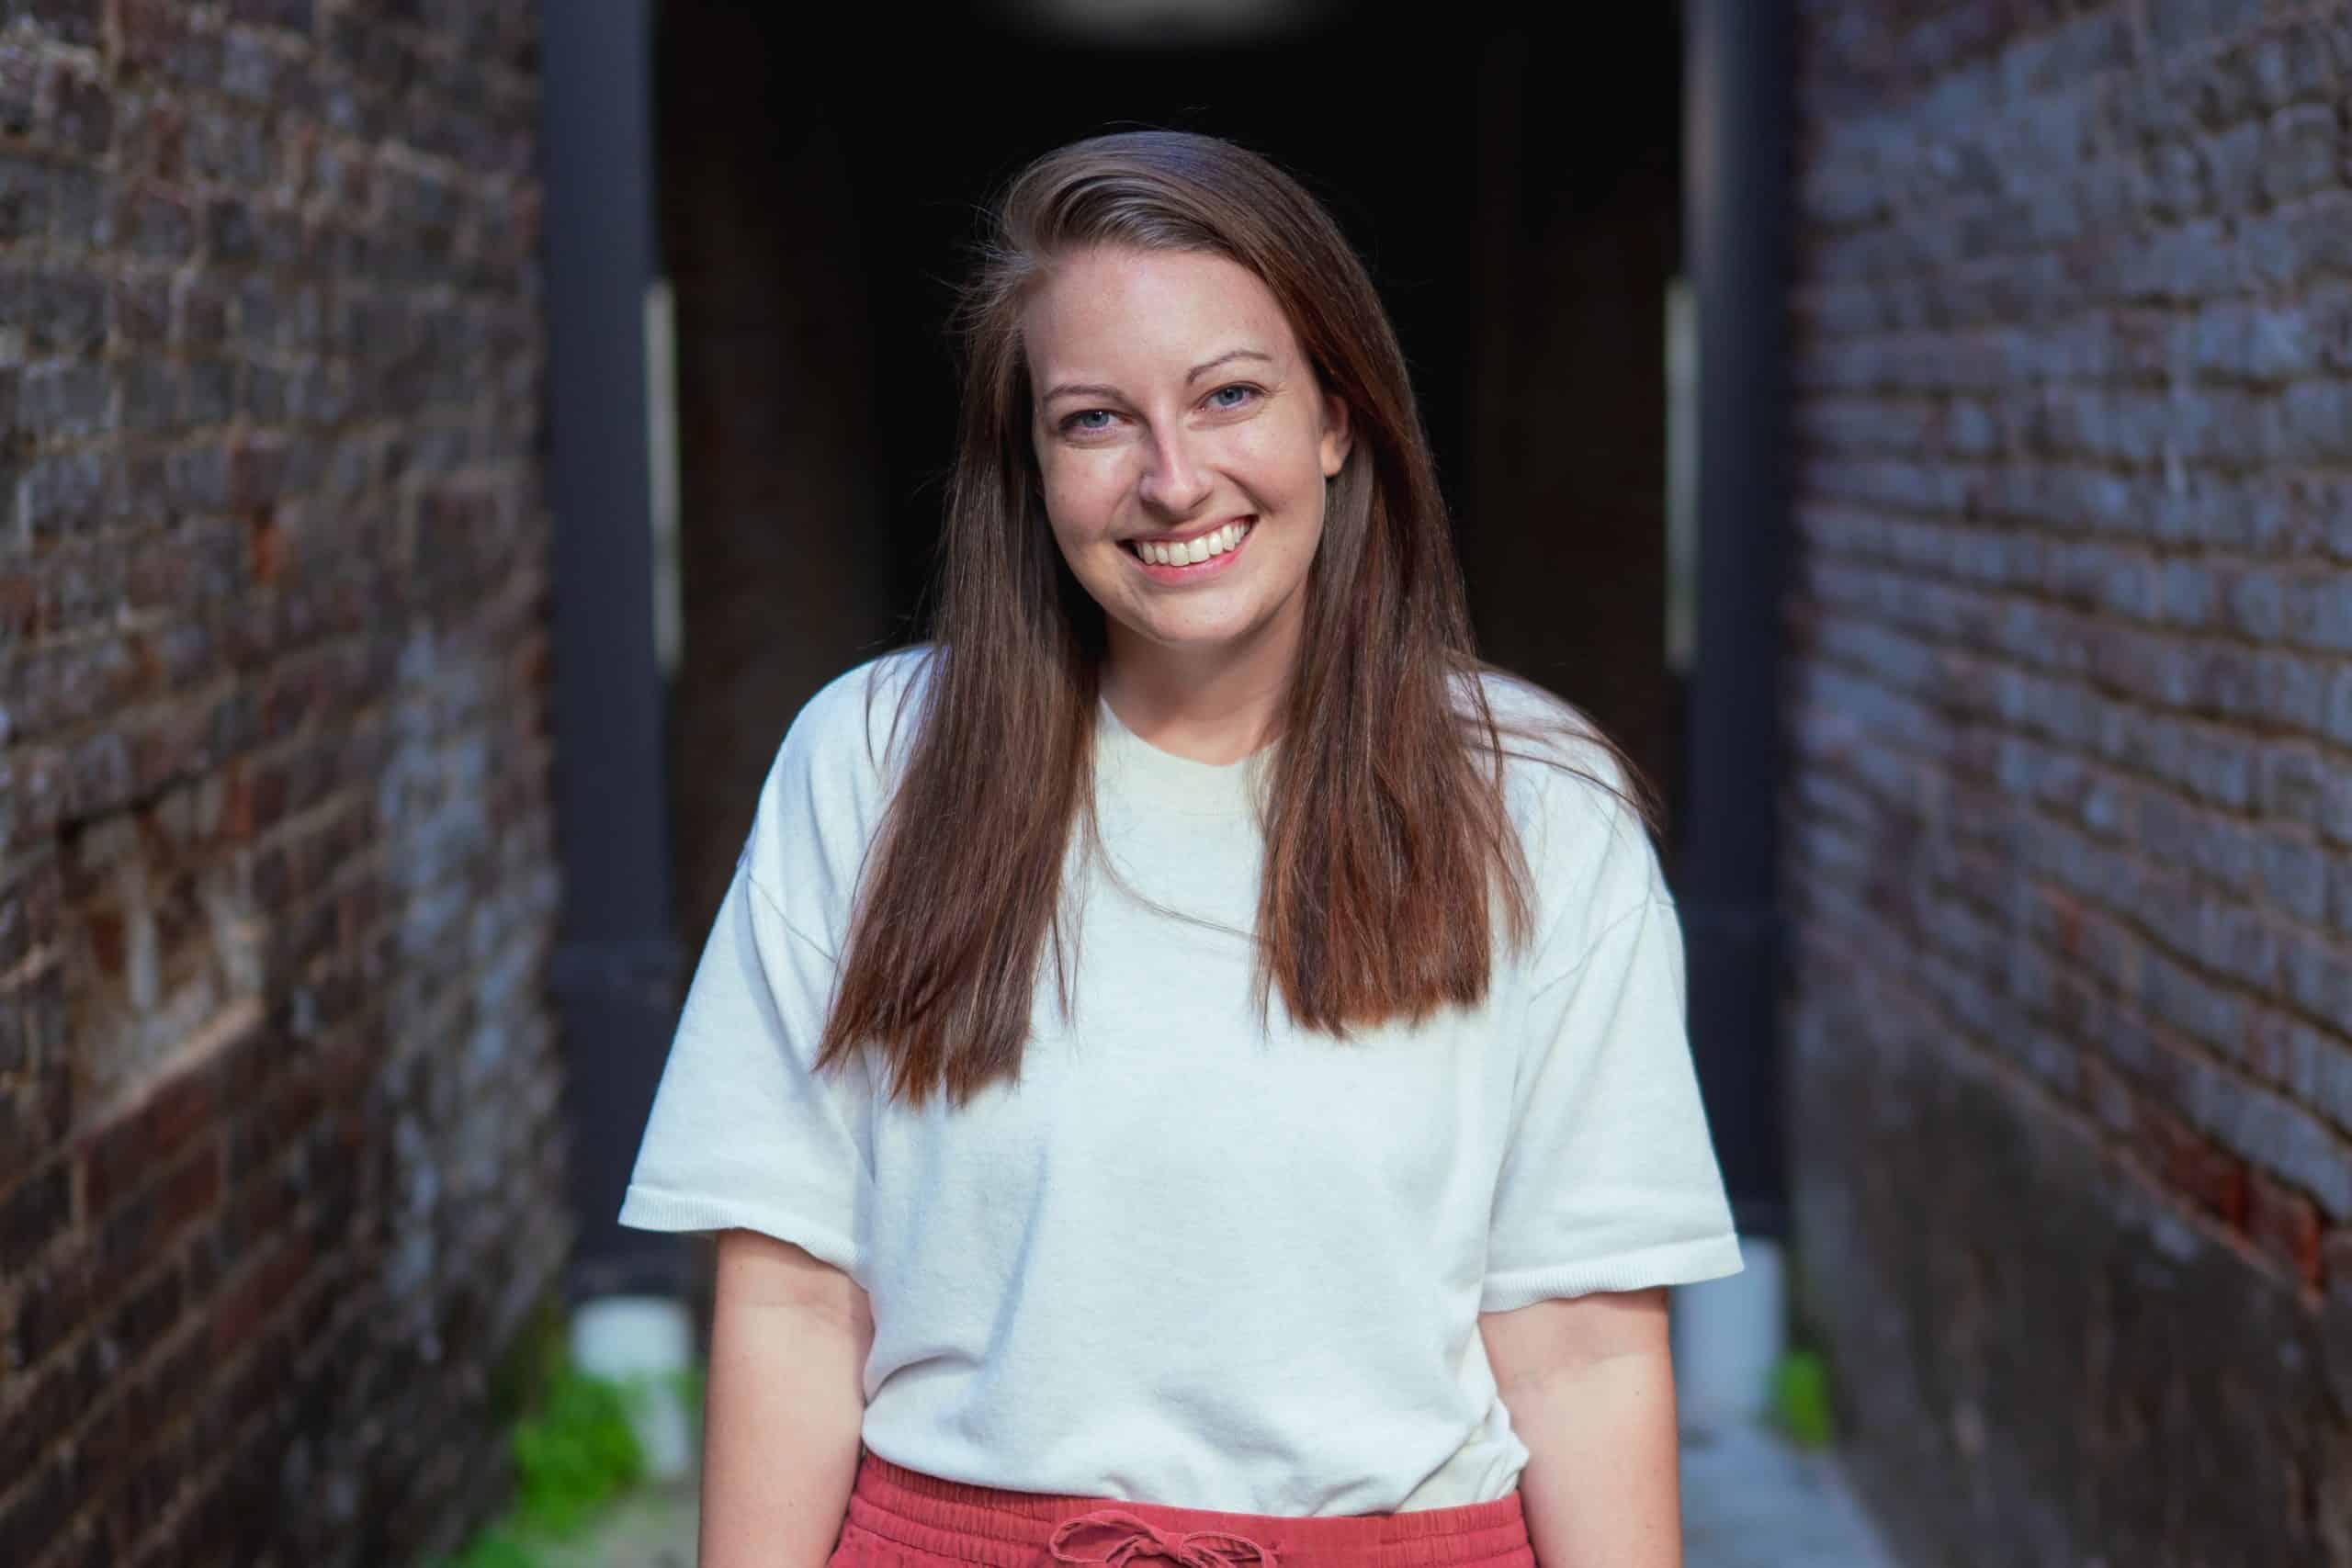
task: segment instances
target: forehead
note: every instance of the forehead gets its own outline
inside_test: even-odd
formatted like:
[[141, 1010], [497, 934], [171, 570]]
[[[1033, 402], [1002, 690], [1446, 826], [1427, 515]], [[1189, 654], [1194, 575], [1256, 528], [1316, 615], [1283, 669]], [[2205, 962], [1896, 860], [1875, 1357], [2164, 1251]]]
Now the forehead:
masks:
[[1173, 367], [1178, 378], [1206, 355], [1248, 345], [1285, 359], [1295, 344], [1291, 329], [1271, 289], [1247, 267], [1214, 254], [1101, 248], [1080, 253], [1057, 264], [1022, 311], [1023, 339], [1032, 372], [1040, 381], [1118, 369], [1138, 375]]

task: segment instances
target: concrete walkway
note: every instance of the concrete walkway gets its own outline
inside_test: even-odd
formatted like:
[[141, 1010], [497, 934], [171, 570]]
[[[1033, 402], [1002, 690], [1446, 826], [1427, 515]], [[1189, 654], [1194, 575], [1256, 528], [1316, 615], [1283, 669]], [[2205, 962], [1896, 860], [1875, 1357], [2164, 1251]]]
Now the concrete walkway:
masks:
[[[1693, 1437], [1683, 1449], [1681, 1475], [1686, 1568], [1898, 1568], [1852, 1495], [1834, 1454], [1800, 1450], [1763, 1427], [1747, 1427], [1710, 1438]], [[650, 1489], [618, 1503], [591, 1537], [565, 1551], [543, 1554], [539, 1568], [693, 1568], [695, 1552], [695, 1486], [692, 1478], [664, 1488]]]
[[691, 1475], [678, 1482], [644, 1488], [618, 1501], [584, 1539], [561, 1548], [538, 1550], [534, 1556], [534, 1568], [693, 1568], [695, 1562], [698, 1480]]
[[1685, 1568], [1897, 1568], [1896, 1561], [1858, 1502], [1833, 1451], [1800, 1450], [1768, 1428], [1751, 1426], [1685, 1439], [1681, 1466]]

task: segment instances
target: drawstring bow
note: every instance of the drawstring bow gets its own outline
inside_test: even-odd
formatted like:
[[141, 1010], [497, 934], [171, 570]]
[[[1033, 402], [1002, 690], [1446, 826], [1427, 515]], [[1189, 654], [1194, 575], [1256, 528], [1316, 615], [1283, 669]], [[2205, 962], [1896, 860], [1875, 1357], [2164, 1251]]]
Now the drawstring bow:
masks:
[[1121, 1568], [1137, 1556], [1159, 1556], [1191, 1568], [1238, 1568], [1252, 1559], [1263, 1568], [1277, 1568], [1277, 1555], [1271, 1548], [1248, 1537], [1212, 1529], [1180, 1533], [1162, 1530], [1135, 1514], [1122, 1509], [1106, 1508], [1071, 1517], [1058, 1525], [1048, 1542], [1053, 1557], [1065, 1562], [1105, 1564], [1107, 1568]]

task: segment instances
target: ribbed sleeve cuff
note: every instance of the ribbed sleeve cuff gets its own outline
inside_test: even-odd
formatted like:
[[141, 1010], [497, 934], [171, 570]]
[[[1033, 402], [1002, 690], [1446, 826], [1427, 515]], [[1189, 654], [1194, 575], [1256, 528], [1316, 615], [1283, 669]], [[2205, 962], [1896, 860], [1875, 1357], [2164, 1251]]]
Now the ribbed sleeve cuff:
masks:
[[820, 1259], [843, 1270], [863, 1288], [866, 1287], [865, 1260], [852, 1239], [833, 1226], [769, 1203], [667, 1191], [634, 1182], [628, 1187], [616, 1221], [623, 1227], [656, 1232], [706, 1234], [742, 1227], [797, 1245]]
[[1668, 1244], [1601, 1258], [1493, 1272], [1487, 1276], [1478, 1306], [1481, 1313], [1510, 1311], [1544, 1299], [1693, 1283], [1736, 1274], [1745, 1268], [1736, 1235], [1727, 1232], [1714, 1236]]

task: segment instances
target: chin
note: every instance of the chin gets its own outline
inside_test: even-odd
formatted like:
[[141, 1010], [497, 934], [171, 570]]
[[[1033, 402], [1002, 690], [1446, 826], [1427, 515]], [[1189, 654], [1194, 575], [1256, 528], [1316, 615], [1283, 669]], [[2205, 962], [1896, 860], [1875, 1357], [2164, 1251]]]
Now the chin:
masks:
[[1136, 629], [1140, 635], [1156, 643], [1172, 649], [1204, 650], [1242, 644], [1264, 628], [1263, 620], [1254, 620], [1242, 624], [1148, 626]]

